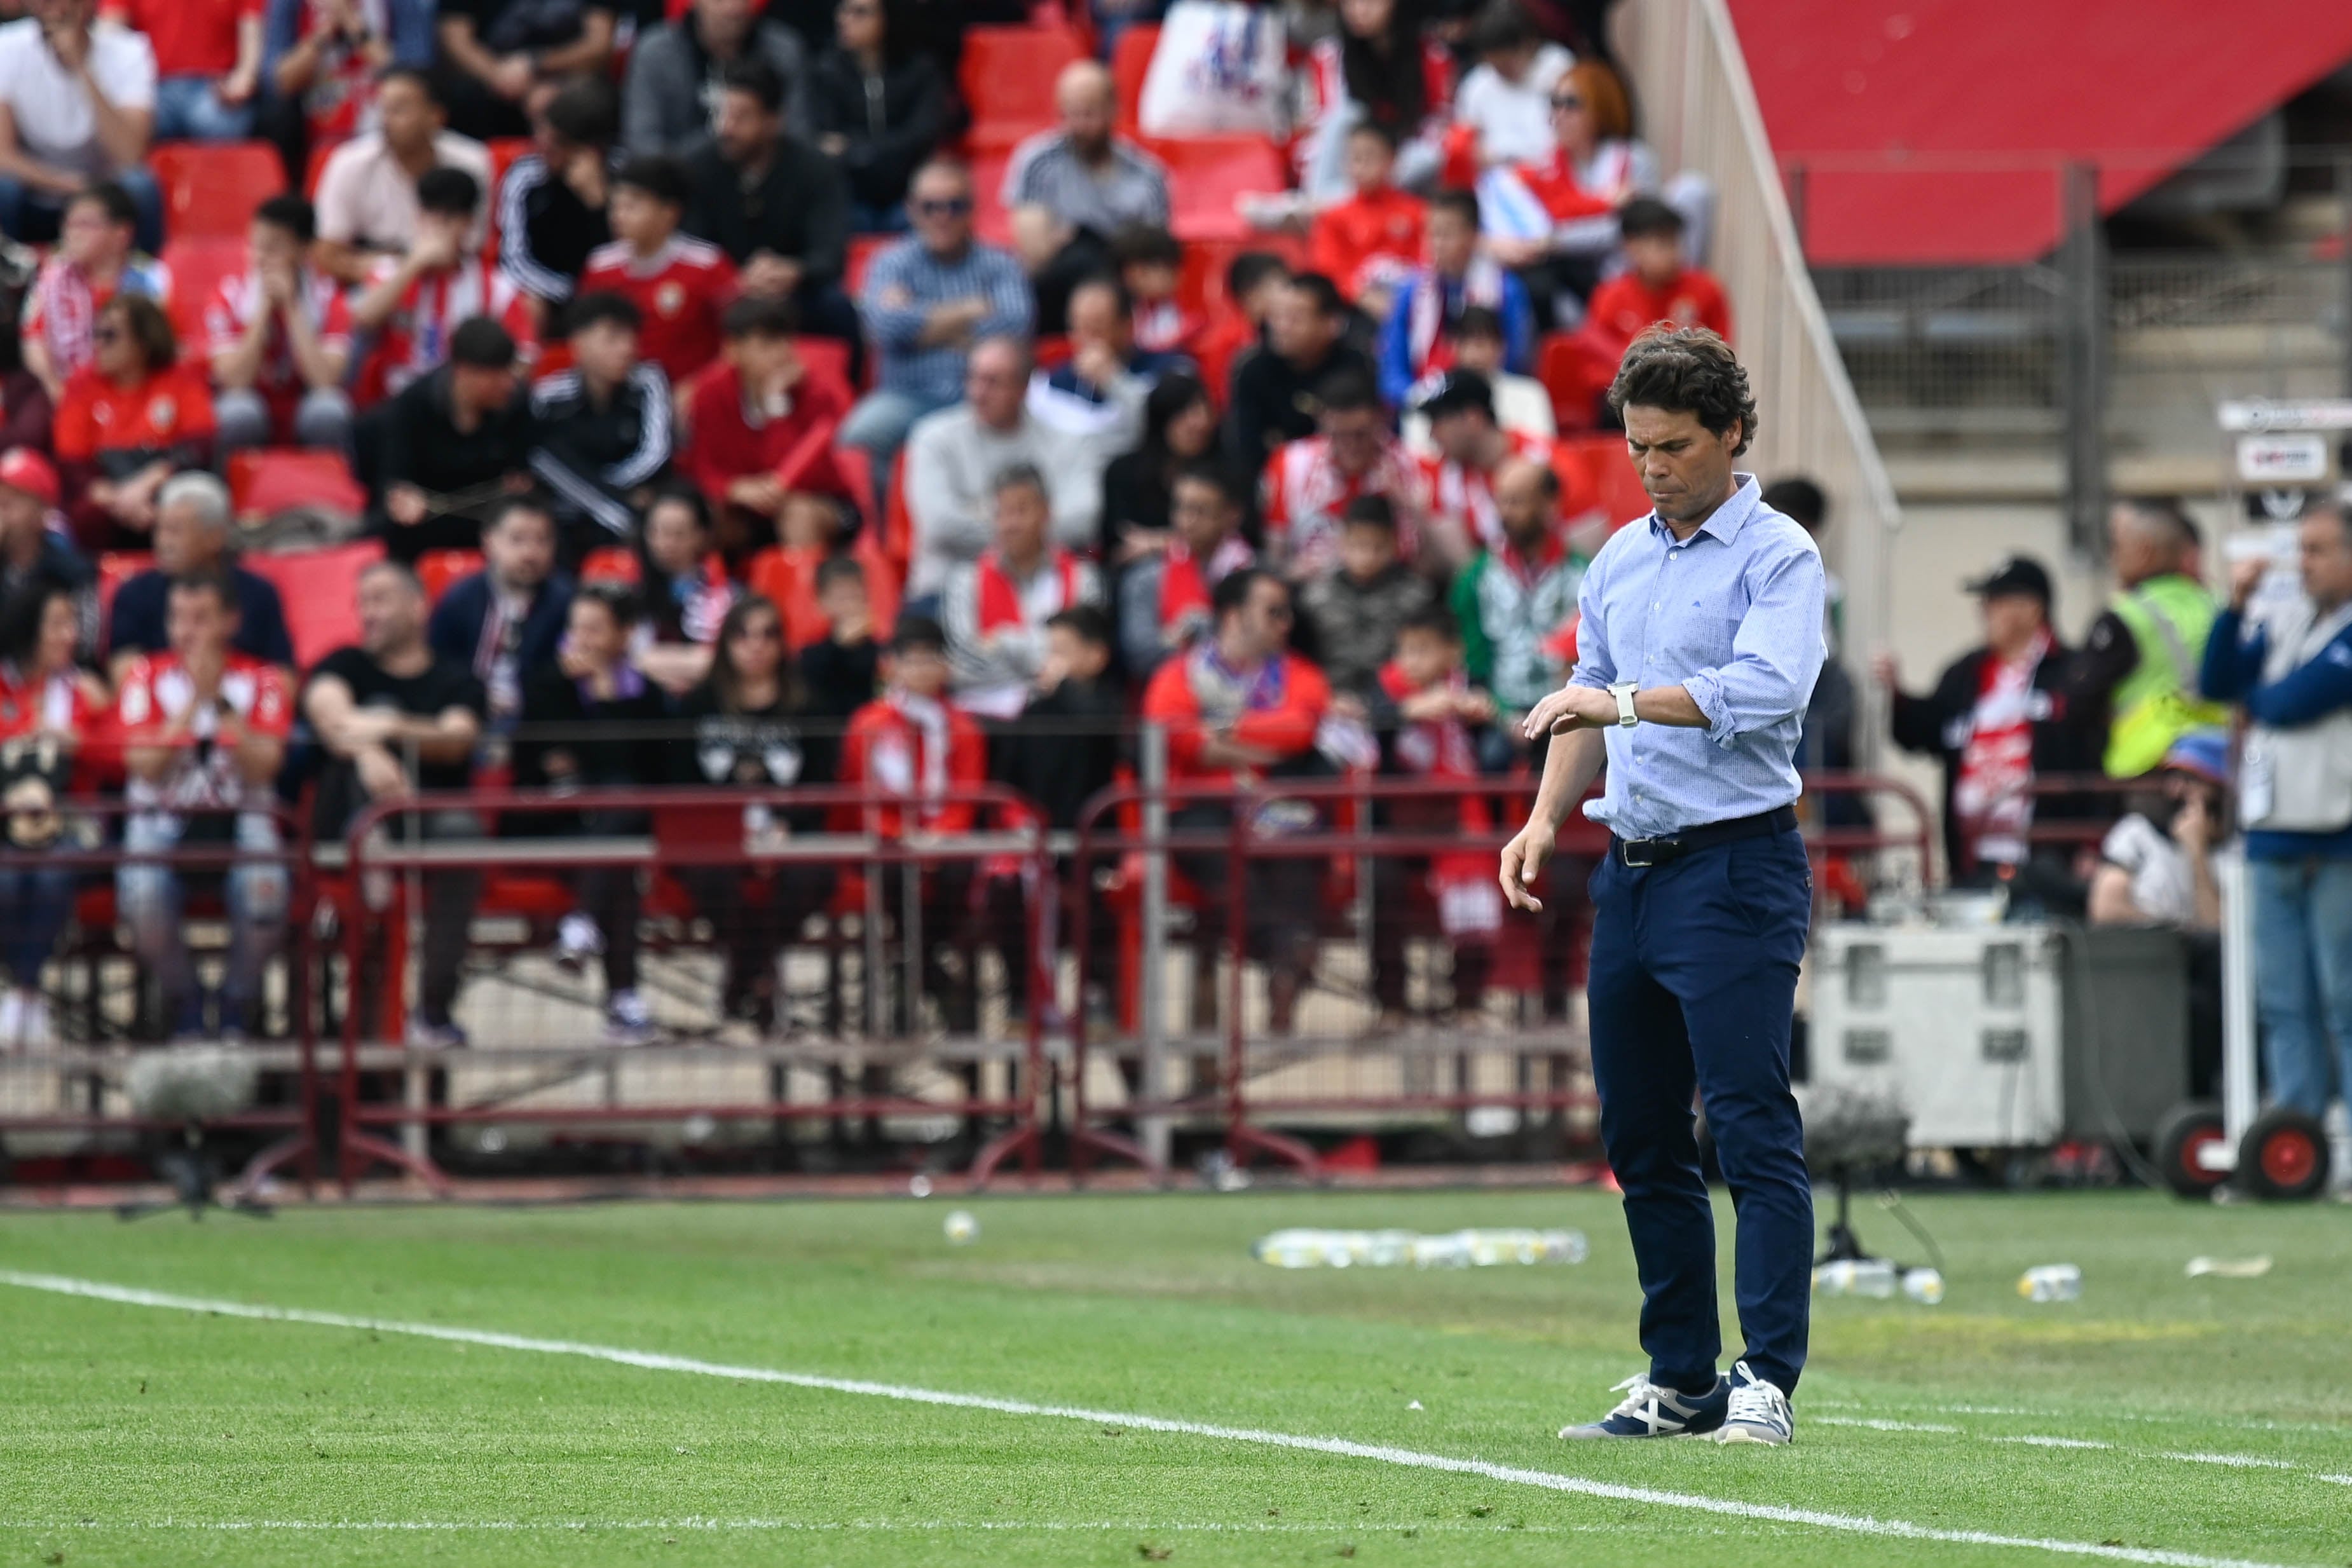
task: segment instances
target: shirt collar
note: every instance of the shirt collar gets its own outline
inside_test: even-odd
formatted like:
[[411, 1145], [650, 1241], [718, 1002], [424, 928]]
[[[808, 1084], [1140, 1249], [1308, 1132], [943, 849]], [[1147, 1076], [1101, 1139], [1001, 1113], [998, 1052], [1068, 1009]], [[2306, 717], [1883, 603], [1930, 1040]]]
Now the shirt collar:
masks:
[[[1708, 534], [1726, 545], [1733, 544], [1743, 528], [1760, 506], [1760, 488], [1756, 476], [1734, 471], [1735, 490], [1699, 528], [1695, 535]], [[1678, 542], [1671, 530], [1657, 516], [1654, 508], [1647, 520], [1654, 536], [1671, 547]]]

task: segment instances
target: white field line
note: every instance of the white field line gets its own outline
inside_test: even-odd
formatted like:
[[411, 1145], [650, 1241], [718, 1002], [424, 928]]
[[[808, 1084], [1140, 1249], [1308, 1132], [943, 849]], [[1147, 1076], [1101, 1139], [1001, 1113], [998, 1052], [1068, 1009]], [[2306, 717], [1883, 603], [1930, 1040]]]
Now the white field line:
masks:
[[2051, 1448], [2091, 1450], [2112, 1449], [2116, 1445], [2103, 1441], [2042, 1435], [1997, 1435], [1990, 1437], [1989, 1441]]
[[[2340, 1436], [2352, 1429], [2333, 1424], [2170, 1415], [2104, 1410], [2099, 1413], [2102, 1419], [2156, 1425], [2193, 1425], [2208, 1428], [2220, 1427], [2243, 1431], [2288, 1432], [2303, 1436]], [[2076, 1413], [2050, 1408], [2000, 1406], [1969, 1404], [1937, 1404], [1906, 1406], [1898, 1399], [1873, 1405], [1862, 1401], [1808, 1396], [1805, 1402], [1808, 1408], [1857, 1410], [1891, 1407], [1908, 1408], [1933, 1414], [1996, 1416], [2062, 1420], [2074, 1419]]]
[[1958, 1435], [1962, 1429], [1950, 1424], [1916, 1423], [1887, 1419], [1813, 1416], [1807, 1418], [1807, 1425], [1860, 1428], [1880, 1431]]
[[2160, 1457], [2184, 1462], [2250, 1469], [2295, 1469], [2300, 1468], [2291, 1461], [2248, 1455], [2195, 1452], [2167, 1452]]
[[2334, 1474], [2322, 1474], [2317, 1479], [2323, 1481], [2340, 1485], [2352, 1486], [2352, 1475]]
[[2014, 1549], [2174, 1568], [2279, 1568], [2272, 1563], [2173, 1551], [1926, 1526], [1907, 1521], [1750, 1502], [1608, 1482], [1575, 1476], [1381, 1445], [1129, 1413], [1114, 1412], [710, 1362], [693, 1358], [503, 1333], [180, 1295], [47, 1274], [0, 1270], [0, 1284], [138, 1307], [365, 1331], [529, 1353], [569, 1356], [652, 1370], [778, 1385], [927, 1406], [1054, 1418], [1353, 1458], [1593, 1498], [1868, 1536]]

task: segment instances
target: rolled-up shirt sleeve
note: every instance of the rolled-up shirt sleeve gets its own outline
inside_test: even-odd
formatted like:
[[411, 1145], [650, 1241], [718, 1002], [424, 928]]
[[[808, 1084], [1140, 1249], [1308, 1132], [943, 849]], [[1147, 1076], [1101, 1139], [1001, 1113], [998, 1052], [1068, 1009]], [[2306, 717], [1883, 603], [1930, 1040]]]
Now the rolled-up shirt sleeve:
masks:
[[1733, 641], [1733, 657], [1728, 663], [1688, 675], [1681, 684], [1707, 721], [1706, 735], [1718, 747], [1728, 747], [1739, 735], [1762, 729], [1803, 715], [1827, 653], [1823, 640], [1825, 574], [1817, 552], [1792, 547], [1759, 559], [1749, 569], [1750, 602]]

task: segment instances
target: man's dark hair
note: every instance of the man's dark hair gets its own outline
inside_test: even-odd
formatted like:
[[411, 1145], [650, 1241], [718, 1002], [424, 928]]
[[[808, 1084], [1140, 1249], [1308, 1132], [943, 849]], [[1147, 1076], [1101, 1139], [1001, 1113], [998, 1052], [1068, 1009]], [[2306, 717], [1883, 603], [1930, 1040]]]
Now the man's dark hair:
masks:
[[1036, 465], [1024, 461], [1016, 461], [1003, 467], [993, 476], [990, 488], [992, 498], [1014, 488], [1028, 488], [1050, 507], [1051, 502], [1051, 488], [1045, 475]]
[[269, 198], [259, 204], [253, 214], [255, 220], [288, 234], [299, 244], [307, 246], [314, 239], [316, 227], [315, 210], [310, 203], [298, 193], [287, 193]]
[[1826, 497], [1820, 486], [1809, 477], [1795, 476], [1777, 480], [1764, 488], [1759, 497], [1764, 505], [1790, 517], [1810, 532], [1817, 531], [1826, 521], [1828, 508]]
[[1360, 120], [1349, 129], [1349, 136], [1364, 135], [1381, 141], [1392, 157], [1400, 151], [1402, 141], [1397, 128], [1381, 120], [1366, 119]]
[[1228, 298], [1237, 303], [1269, 279], [1276, 277], [1287, 277], [1290, 270], [1287, 263], [1280, 256], [1271, 252], [1254, 250], [1239, 253], [1228, 265], [1225, 275], [1225, 290]]
[[727, 307], [721, 317], [721, 329], [727, 339], [737, 340], [748, 337], [789, 338], [798, 332], [797, 310], [787, 298], [741, 297]]
[[450, 335], [449, 359], [452, 364], [479, 369], [502, 370], [513, 367], [518, 351], [514, 340], [498, 321], [487, 317], [473, 317], [461, 323]]
[[142, 295], [118, 294], [98, 312], [101, 319], [109, 314], [118, 315], [132, 340], [137, 343], [147, 369], [152, 371], [169, 368], [177, 363], [178, 350], [176, 338], [169, 316], [153, 300]]
[[756, 57], [748, 57], [731, 62], [721, 69], [719, 78], [722, 90], [740, 92], [751, 97], [771, 116], [780, 115], [783, 110], [786, 99], [786, 86], [782, 77], [767, 60]]
[[1348, 503], [1342, 514], [1341, 522], [1343, 528], [1360, 526], [1371, 528], [1394, 535], [1398, 523], [1392, 502], [1385, 496], [1371, 494], [1358, 497]]
[[630, 583], [601, 578], [580, 585], [574, 594], [575, 602], [587, 602], [603, 606], [619, 628], [626, 630], [635, 625], [641, 615], [640, 600], [636, 588]]
[[1326, 378], [1316, 390], [1316, 395], [1325, 412], [1340, 413], [1384, 409], [1379, 392], [1370, 377], [1357, 370], [1341, 370]]
[[624, 163], [614, 177], [614, 184], [636, 190], [660, 203], [683, 211], [693, 200], [695, 190], [693, 177], [685, 164], [676, 158], [659, 154], [635, 157]]
[[0, 601], [0, 662], [22, 670], [28, 668], [36, 658], [50, 599], [63, 599], [70, 605], [76, 602], [76, 591], [59, 579], [30, 577]]
[[1529, 17], [1515, 0], [1495, 0], [1475, 18], [1469, 38], [1471, 54], [1480, 56], [1510, 52], [1538, 45], [1542, 39]]
[[1445, 605], [1433, 601], [1409, 615], [1400, 625], [1399, 632], [1423, 632], [1434, 634], [1451, 643], [1458, 643], [1462, 639], [1461, 628], [1455, 617]]
[[375, 80], [378, 89], [397, 81], [405, 81], [414, 86], [436, 108], [446, 108], [446, 98], [441, 81], [434, 71], [426, 68], [414, 65], [393, 64], [376, 73]]
[[634, 332], [642, 332], [644, 322], [643, 312], [632, 299], [616, 291], [600, 290], [579, 297], [570, 305], [565, 313], [568, 334], [576, 334], [597, 325], [614, 325]]
[[1705, 328], [1672, 328], [1660, 324], [1644, 329], [1627, 350], [1607, 396], [1608, 408], [1622, 418], [1624, 409], [1637, 405], [1691, 414], [1711, 434], [1721, 436], [1738, 423], [1740, 436], [1733, 456], [1747, 452], [1757, 431], [1756, 406], [1746, 371], [1723, 339]]
[[548, 524], [551, 533], [555, 528], [553, 509], [547, 497], [540, 491], [507, 497], [498, 502], [483, 524], [485, 534], [501, 528], [508, 520], [519, 515], [536, 517]]
[[95, 204], [102, 210], [110, 225], [119, 227], [135, 227], [139, 214], [136, 204], [127, 190], [120, 183], [110, 181], [98, 181], [74, 193], [67, 204], [68, 207], [86, 204]]
[[948, 646], [946, 634], [937, 620], [921, 616], [901, 615], [894, 628], [887, 648], [894, 654], [901, 654], [919, 649], [925, 649], [944, 655]]
[[1428, 199], [1427, 213], [1449, 212], [1459, 217], [1475, 232], [1480, 227], [1481, 214], [1479, 200], [1475, 191], [1461, 187], [1449, 187], [1439, 190]]
[[1202, 458], [1187, 462], [1177, 470], [1171, 484], [1194, 483], [1213, 488], [1226, 503], [1237, 508], [1246, 507], [1248, 496], [1246, 483], [1226, 465], [1212, 459]]
[[1621, 235], [1623, 238], [1652, 237], [1680, 239], [1685, 232], [1686, 225], [1681, 214], [1669, 204], [1654, 197], [1637, 196], [1625, 201], [1618, 214]]
[[1074, 285], [1069, 297], [1073, 302], [1079, 292], [1089, 289], [1107, 289], [1112, 294], [1116, 314], [1123, 320], [1131, 320], [1134, 313], [1134, 300], [1132, 293], [1119, 277], [1108, 273], [1099, 273], [1083, 278]]
[[1255, 584], [1261, 580], [1277, 582], [1281, 580], [1263, 569], [1253, 566], [1237, 567], [1219, 580], [1210, 593], [1213, 620], [1220, 625], [1230, 615], [1245, 607]]
[[1108, 253], [1113, 265], [1122, 270], [1130, 266], [1162, 266], [1181, 268], [1184, 257], [1181, 245], [1167, 228], [1145, 223], [1129, 223], [1121, 225], [1111, 237]]
[[852, 555], [829, 556], [820, 562], [814, 579], [814, 591], [821, 595], [836, 582], [854, 581], [862, 587], [866, 585], [866, 578], [863, 564]]
[[1045, 623], [1047, 627], [1066, 630], [1090, 645], [1107, 649], [1112, 646], [1115, 633], [1108, 616], [1097, 606], [1080, 603], [1049, 616]]
[[1289, 280], [1290, 286], [1308, 294], [1314, 298], [1318, 314], [1328, 318], [1343, 316], [1349, 307], [1338, 286], [1328, 276], [1315, 272], [1300, 272], [1292, 275]]
[[236, 587], [225, 570], [208, 570], [190, 572], [175, 576], [171, 581], [169, 591], [172, 594], [189, 592], [211, 594], [225, 612], [233, 616], [238, 614], [241, 607]]
[[422, 212], [454, 217], [472, 217], [478, 208], [482, 193], [481, 186], [475, 175], [466, 170], [438, 165], [418, 177], [415, 188], [418, 205]]
[[583, 77], [567, 83], [550, 99], [545, 113], [546, 124], [563, 140], [578, 147], [608, 148], [620, 139], [620, 110], [618, 95], [609, 82], [595, 77]]
[[1451, 327], [1447, 335], [1456, 343], [1467, 339], [1488, 338], [1500, 341], [1507, 340], [1507, 331], [1499, 312], [1488, 306], [1473, 305], [1465, 307]]
[[652, 512], [665, 506], [677, 506], [687, 509], [697, 530], [707, 535], [714, 529], [715, 522], [709, 500], [699, 489], [680, 480], [672, 479], [662, 482], [656, 488], [646, 508], [646, 517], [649, 518]]

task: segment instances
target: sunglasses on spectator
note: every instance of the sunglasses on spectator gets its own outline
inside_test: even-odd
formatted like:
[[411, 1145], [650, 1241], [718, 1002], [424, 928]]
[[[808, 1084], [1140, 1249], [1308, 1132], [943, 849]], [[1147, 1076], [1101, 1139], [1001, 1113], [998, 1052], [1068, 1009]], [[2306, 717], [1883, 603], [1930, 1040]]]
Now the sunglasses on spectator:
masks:
[[1557, 111], [1577, 110], [1585, 108], [1585, 101], [1581, 97], [1573, 95], [1559, 95], [1551, 97], [1549, 100], [1550, 108]]
[[914, 211], [920, 215], [940, 215], [959, 216], [970, 214], [974, 204], [970, 196], [940, 199], [921, 199], [911, 204]]

